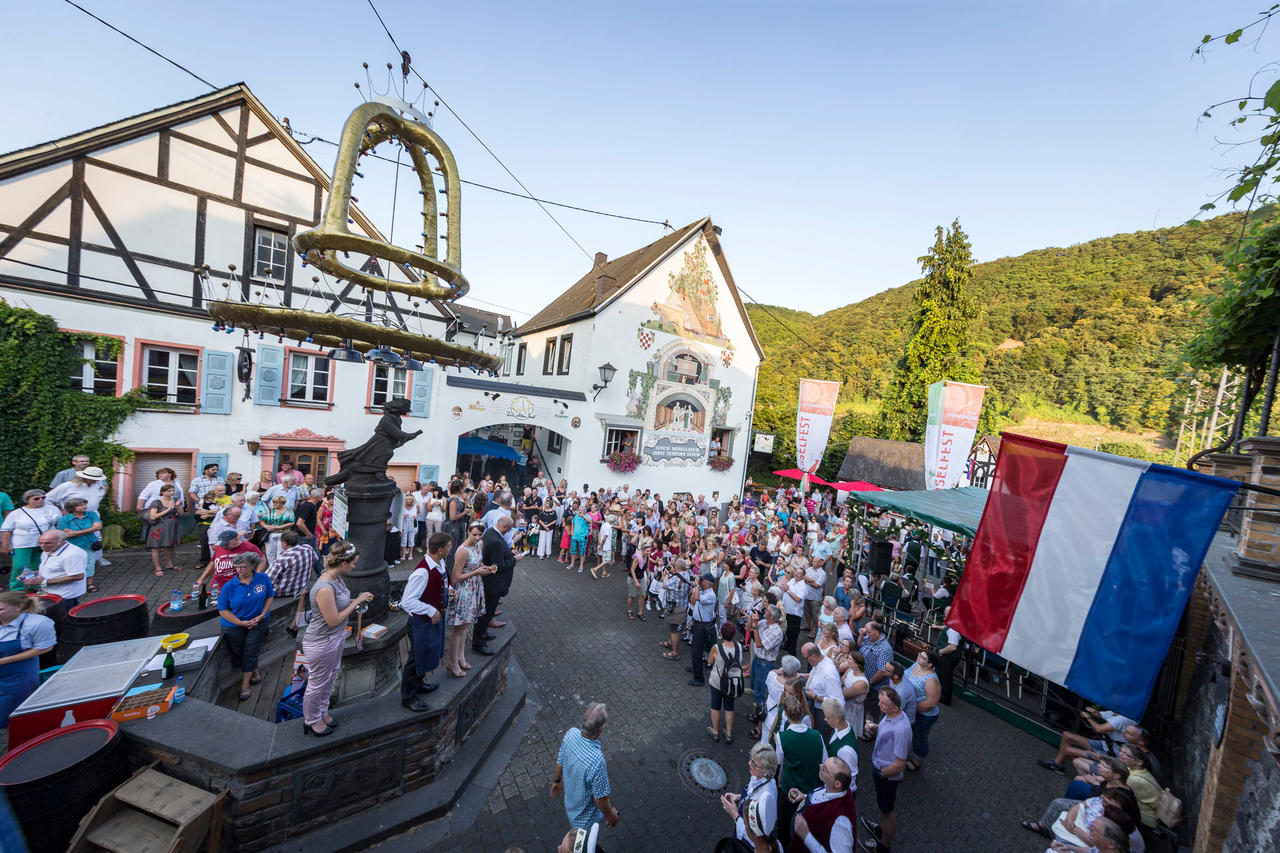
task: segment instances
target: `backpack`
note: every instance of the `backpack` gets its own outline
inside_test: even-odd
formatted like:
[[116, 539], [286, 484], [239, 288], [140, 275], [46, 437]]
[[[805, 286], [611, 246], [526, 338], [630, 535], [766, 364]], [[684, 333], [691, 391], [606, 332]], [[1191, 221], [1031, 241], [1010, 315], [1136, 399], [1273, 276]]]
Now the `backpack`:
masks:
[[720, 680], [718, 691], [724, 696], [734, 698], [742, 696], [744, 692], [744, 686], [742, 670], [742, 646], [735, 641], [733, 657], [722, 659]]
[[1157, 819], [1164, 825], [1171, 828], [1176, 828], [1181, 821], [1183, 812], [1183, 802], [1168, 789], [1164, 787], [1157, 803], [1156, 812]]

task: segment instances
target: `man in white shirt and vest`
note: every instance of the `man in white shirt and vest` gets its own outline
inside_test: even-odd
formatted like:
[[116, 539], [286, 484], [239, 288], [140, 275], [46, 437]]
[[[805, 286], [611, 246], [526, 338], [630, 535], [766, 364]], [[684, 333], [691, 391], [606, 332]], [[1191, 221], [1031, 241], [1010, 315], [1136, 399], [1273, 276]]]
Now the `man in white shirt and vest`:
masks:
[[[854, 846], [854, 829], [857, 820], [853, 794], [849, 790], [853, 775], [847, 763], [835, 756], [827, 758], [820, 766], [819, 777], [824, 785], [805, 796], [805, 806], [795, 817], [792, 830], [793, 842], [791, 850], [796, 848], [794, 841], [800, 841], [809, 853], [852, 853]], [[801, 792], [792, 789], [796, 795]]]
[[449, 533], [439, 532], [430, 537], [427, 543], [427, 553], [410, 576], [399, 604], [400, 609], [410, 615], [410, 631], [412, 650], [402, 672], [401, 704], [414, 712], [429, 712], [430, 706], [417, 695], [430, 692], [438, 688], [438, 683], [426, 683], [425, 678], [439, 666], [444, 646], [445, 632], [444, 613], [448, 598], [448, 575], [444, 563], [453, 542]]

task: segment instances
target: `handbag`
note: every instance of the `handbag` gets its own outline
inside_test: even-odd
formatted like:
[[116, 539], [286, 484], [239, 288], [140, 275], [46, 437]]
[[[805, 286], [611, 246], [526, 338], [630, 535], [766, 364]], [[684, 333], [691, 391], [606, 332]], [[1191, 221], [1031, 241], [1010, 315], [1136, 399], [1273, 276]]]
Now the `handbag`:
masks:
[[259, 527], [254, 529], [248, 538], [249, 542], [261, 550], [265, 547], [270, 535], [265, 529]]

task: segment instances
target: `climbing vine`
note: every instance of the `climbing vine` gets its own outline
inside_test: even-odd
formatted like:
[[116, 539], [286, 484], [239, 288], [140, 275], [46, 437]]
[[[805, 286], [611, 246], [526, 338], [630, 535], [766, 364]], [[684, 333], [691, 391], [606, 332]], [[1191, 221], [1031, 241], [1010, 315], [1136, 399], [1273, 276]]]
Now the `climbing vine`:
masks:
[[21, 493], [31, 487], [47, 487], [54, 474], [69, 466], [71, 457], [79, 452], [90, 456], [91, 463], [110, 473], [118, 463], [132, 460], [133, 452], [111, 439], [119, 427], [147, 401], [137, 389], [119, 397], [96, 396], [71, 387], [70, 379], [84, 362], [78, 345], [91, 341], [99, 353], [118, 358], [121, 342], [109, 337], [60, 331], [54, 318], [0, 300], [0, 488], [19, 503]]

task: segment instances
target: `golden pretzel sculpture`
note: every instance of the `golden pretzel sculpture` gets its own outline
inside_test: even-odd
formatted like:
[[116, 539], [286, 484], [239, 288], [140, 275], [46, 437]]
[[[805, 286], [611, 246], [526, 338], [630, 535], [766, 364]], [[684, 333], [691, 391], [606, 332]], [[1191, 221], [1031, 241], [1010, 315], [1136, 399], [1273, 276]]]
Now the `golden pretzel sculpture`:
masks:
[[[374, 290], [393, 291], [426, 299], [454, 300], [466, 294], [470, 286], [461, 271], [460, 210], [460, 183], [455, 159], [443, 139], [425, 125], [401, 117], [390, 107], [370, 101], [357, 107], [346, 120], [339, 143], [331, 189], [320, 227], [294, 236], [294, 246], [304, 259], [331, 274]], [[424, 199], [423, 222], [424, 252], [417, 252], [350, 232], [348, 226], [351, 192], [358, 156], [393, 136], [399, 136], [409, 153], [420, 181]], [[412, 268], [423, 274], [423, 281], [414, 283], [397, 282], [352, 268], [339, 260], [339, 252], [353, 252]], [[439, 161], [448, 200], [446, 261], [438, 257], [437, 205], [434, 177], [426, 156], [427, 151]]]

